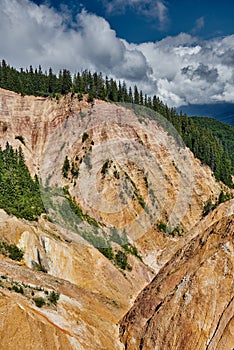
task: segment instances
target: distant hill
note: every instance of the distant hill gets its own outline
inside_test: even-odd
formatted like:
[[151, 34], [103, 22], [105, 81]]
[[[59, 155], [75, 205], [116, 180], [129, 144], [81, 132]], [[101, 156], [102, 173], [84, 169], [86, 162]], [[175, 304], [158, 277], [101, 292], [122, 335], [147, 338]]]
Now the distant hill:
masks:
[[195, 124], [201, 127], [204, 127], [212, 131], [212, 134], [219, 139], [224, 148], [228, 154], [230, 159], [231, 160], [233, 169], [234, 169], [234, 126], [231, 126], [217, 120], [213, 118], [194, 117], [192, 118]]
[[177, 110], [187, 114], [190, 116], [194, 116], [209, 117], [214, 118], [224, 123], [226, 123], [234, 126], [234, 104], [232, 103], [217, 103], [215, 104], [208, 104], [204, 105], [200, 104], [196, 105], [180, 106]]

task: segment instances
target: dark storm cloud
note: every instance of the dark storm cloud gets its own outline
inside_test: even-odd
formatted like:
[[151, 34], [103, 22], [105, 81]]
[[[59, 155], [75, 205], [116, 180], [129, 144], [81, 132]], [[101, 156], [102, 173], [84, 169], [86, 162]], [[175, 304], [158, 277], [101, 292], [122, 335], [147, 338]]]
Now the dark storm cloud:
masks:
[[226, 52], [220, 55], [219, 56], [220, 60], [221, 58], [222, 63], [228, 66], [234, 66], [234, 49], [229, 49], [227, 50], [226, 51]]
[[213, 68], [209, 69], [209, 68], [207, 65], [200, 63], [198, 67], [196, 69], [192, 69], [194, 68], [190, 66], [184, 67], [182, 68], [181, 73], [185, 75], [191, 79], [198, 78], [204, 80], [205, 80], [210, 83], [214, 83], [217, 81], [218, 77], [218, 72], [217, 68]]
[[205, 80], [210, 83], [212, 83], [216, 82], [218, 77], [218, 73], [217, 68], [211, 68], [210, 70], [208, 66], [201, 63], [200, 63], [197, 69], [193, 71], [194, 76], [198, 76], [201, 79]]

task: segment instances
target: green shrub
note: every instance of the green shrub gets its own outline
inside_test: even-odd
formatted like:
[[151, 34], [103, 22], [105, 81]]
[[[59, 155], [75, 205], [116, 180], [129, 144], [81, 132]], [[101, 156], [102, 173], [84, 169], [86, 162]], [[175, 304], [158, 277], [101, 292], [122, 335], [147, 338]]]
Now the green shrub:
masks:
[[88, 93], [88, 97], [87, 101], [90, 103], [94, 101], [94, 97], [92, 93], [90, 92]]
[[88, 133], [84, 132], [82, 136], [82, 143], [86, 141], [89, 137]]
[[104, 163], [101, 170], [101, 174], [104, 175], [106, 174], [108, 167], [109, 169], [110, 162], [108, 158]]
[[160, 221], [157, 226], [158, 230], [161, 232], [167, 232], [167, 228], [166, 224]]
[[71, 173], [74, 178], [77, 178], [79, 174], [79, 169], [77, 165], [73, 162], [72, 163]]
[[78, 100], [81, 101], [83, 100], [83, 94], [80, 92], [78, 92], [77, 95]]
[[81, 110], [80, 110], [79, 114], [82, 120], [86, 115], [86, 113]]
[[97, 247], [98, 250], [106, 257], [110, 260], [112, 260], [114, 257], [113, 251], [112, 247]]
[[17, 246], [13, 244], [9, 244], [6, 242], [0, 242], [0, 253], [1, 253], [6, 256], [13, 260], [20, 261], [22, 260], [24, 254], [22, 250], [17, 247]]
[[43, 265], [34, 261], [33, 264], [33, 269], [37, 271], [44, 272], [42, 273], [47, 273], [48, 272], [44, 266], [41, 266]]
[[66, 178], [68, 178], [68, 174], [70, 167], [70, 163], [68, 158], [66, 155], [62, 169], [63, 176]]
[[13, 285], [12, 290], [13, 290], [17, 293], [24, 294], [24, 291], [21, 285], [19, 288], [17, 285]]
[[116, 179], [120, 179], [120, 176], [118, 171], [116, 170], [114, 170], [113, 174]]
[[218, 204], [220, 204], [225, 202], [233, 198], [233, 197], [230, 193], [226, 193], [223, 191], [221, 191], [218, 199]]
[[214, 210], [216, 206], [214, 202], [213, 204], [210, 198], [204, 206], [203, 211], [203, 216], [206, 216], [210, 211]]
[[23, 137], [24, 136], [19, 135], [14, 137], [16, 138], [14, 139], [18, 139], [23, 145], [25, 145], [25, 141]]
[[214, 203], [209, 199], [204, 206], [203, 211], [203, 217], [207, 215], [208, 215], [208, 213], [214, 210], [218, 205], [227, 201], [233, 198], [233, 197], [230, 193], [226, 193], [222, 190], [220, 193], [218, 200]]
[[59, 295], [60, 297], [59, 293], [57, 293], [53, 291], [49, 293], [48, 299], [52, 304], [57, 305], [57, 301], [59, 300]]
[[177, 235], [180, 236], [182, 236], [182, 234], [179, 228], [178, 227], [174, 228], [171, 232], [168, 233], [173, 236], [173, 237]]
[[44, 298], [39, 296], [37, 296], [33, 298], [34, 303], [35, 301], [36, 306], [40, 308], [46, 303]]
[[13, 260], [21, 261], [23, 257], [24, 254], [22, 250], [20, 249], [15, 245], [10, 245], [9, 248], [9, 258]]
[[144, 200], [142, 196], [140, 195], [138, 191], [136, 192], [134, 192], [138, 200], [139, 205], [140, 204], [143, 209], [145, 209], [146, 205]]
[[127, 255], [122, 251], [120, 250], [116, 253], [115, 258], [115, 262], [118, 267], [123, 270], [127, 270], [126, 269], [130, 271], [132, 269], [130, 265], [128, 264], [127, 259]]
[[131, 245], [133, 244], [127, 243], [123, 245], [122, 246], [126, 253], [133, 255], [142, 261], [142, 257], [139, 254], [136, 246]]

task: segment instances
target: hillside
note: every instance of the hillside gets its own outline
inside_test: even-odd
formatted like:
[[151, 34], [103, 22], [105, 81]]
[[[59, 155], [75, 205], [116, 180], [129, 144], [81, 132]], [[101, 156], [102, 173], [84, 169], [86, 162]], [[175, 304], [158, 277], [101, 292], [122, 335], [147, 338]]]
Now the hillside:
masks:
[[186, 145], [202, 163], [210, 166], [217, 180], [220, 180], [230, 187], [233, 187], [232, 177], [233, 173], [233, 168], [231, 163], [230, 156], [220, 141], [212, 133], [210, 129], [205, 129], [191, 119], [185, 114], [181, 113], [177, 113], [175, 108], [170, 108], [161, 101], [156, 95], [152, 96], [148, 96], [141, 90], [139, 91], [137, 86], [131, 87], [127, 87], [124, 81], [117, 82], [112, 78], [107, 77], [103, 78], [102, 73], [92, 72], [86, 70], [73, 75], [66, 69], [60, 70], [58, 77], [50, 68], [48, 73], [42, 71], [41, 66], [34, 69], [31, 65], [29, 69], [19, 71], [8, 65], [3, 59], [0, 65], [0, 87], [6, 89], [19, 93], [23, 96], [27, 95], [56, 98], [58, 101], [61, 96], [65, 96], [70, 93], [72, 97], [77, 97], [81, 102], [84, 94], [87, 95], [87, 100], [92, 103], [94, 98], [111, 102], [128, 103], [146, 107], [160, 114], [172, 124], [180, 135]]
[[234, 126], [234, 104], [232, 103], [224, 103], [218, 102], [220, 103], [214, 103], [203, 105], [200, 104], [183, 106], [179, 107], [178, 110], [182, 110], [182, 111], [190, 116], [200, 116], [202, 117], [215, 119], [219, 122], [225, 123]]
[[[209, 167], [201, 163], [185, 145], [175, 128], [162, 116], [143, 106], [105, 102], [97, 99], [90, 101], [87, 94], [80, 100], [72, 93], [57, 98], [25, 96], [0, 88], [0, 144], [2, 151], [1, 184], [8, 193], [22, 195], [19, 207], [7, 204], [8, 212], [0, 211], [1, 258], [0, 263], [0, 306], [3, 318], [0, 329], [1, 336], [0, 347], [15, 350], [20, 346], [26, 349], [123, 349], [133, 331], [122, 321], [141, 291], [154, 285], [171, 265], [178, 271], [181, 279], [187, 274], [186, 270], [181, 269], [184, 260], [191, 264], [190, 273], [197, 266], [197, 276], [204, 277], [199, 249], [204, 249], [205, 262], [213, 254], [222, 259], [224, 254], [228, 277], [225, 282], [229, 291], [219, 311], [233, 293], [230, 276], [234, 274], [229, 256], [232, 246], [233, 201], [228, 200], [233, 194], [233, 190], [217, 180]], [[30, 192], [26, 193], [22, 187], [26, 178], [35, 191], [35, 204], [29, 204]], [[218, 274], [213, 276], [214, 284], [224, 277], [223, 267], [217, 264]], [[232, 321], [218, 331], [225, 335], [232, 331]], [[145, 337], [141, 316], [139, 312], [139, 336]], [[212, 226], [217, 235], [212, 236], [210, 245], [206, 243]], [[207, 263], [207, 281], [212, 277], [212, 265]], [[25, 217], [22, 209], [24, 201], [27, 205], [27, 214], [33, 212], [33, 216]], [[39, 211], [35, 210], [38, 200], [38, 190], [43, 204]], [[190, 312], [194, 313], [197, 305], [190, 303]], [[135, 305], [143, 304], [140, 293]], [[12, 249], [18, 258], [12, 260]], [[208, 309], [208, 299], [203, 302]], [[214, 205], [206, 209], [209, 202]], [[17, 247], [24, 256], [18, 254]], [[32, 180], [36, 174], [38, 180]], [[181, 331], [178, 327], [178, 338]], [[119, 339], [119, 323], [121, 331]]]
[[[223, 205], [212, 216], [208, 218], [195, 228], [191, 235], [197, 234], [182, 249], [178, 250], [176, 254], [160, 271], [151, 283], [141, 292], [132, 308], [120, 323], [120, 329], [121, 339], [127, 349], [218, 349], [232, 350], [234, 344], [233, 329], [234, 302], [233, 295], [234, 288], [233, 273], [233, 240], [234, 218], [233, 212], [234, 200], [227, 205]], [[217, 216], [221, 217], [217, 221]]]
[[234, 126], [230, 126], [226, 124], [212, 118], [193, 117], [193, 119], [194, 123], [202, 127], [204, 127], [212, 131], [212, 134], [219, 139], [223, 146], [226, 150], [228, 153], [231, 160], [233, 169], [234, 169]]

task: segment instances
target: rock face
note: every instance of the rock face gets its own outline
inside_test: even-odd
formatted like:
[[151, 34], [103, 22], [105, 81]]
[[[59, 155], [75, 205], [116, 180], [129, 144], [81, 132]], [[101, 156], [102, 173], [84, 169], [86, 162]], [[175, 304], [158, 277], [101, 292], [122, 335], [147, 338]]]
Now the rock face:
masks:
[[[28, 349], [105, 349], [123, 349], [118, 339], [118, 330], [115, 324], [115, 307], [112, 300], [99, 295], [94, 292], [89, 292], [64, 280], [43, 273], [35, 272], [22, 266], [1, 260], [0, 265], [1, 276], [4, 276], [4, 284], [9, 284], [9, 279], [14, 281], [14, 285], [23, 286], [24, 295], [19, 294], [1, 287], [0, 296], [0, 305], [1, 319], [0, 330], [1, 338], [0, 343], [1, 349], [5, 349], [14, 350], [19, 348]], [[61, 294], [57, 305], [46, 305], [41, 308], [37, 307], [33, 301], [36, 296], [45, 299], [46, 295], [45, 292], [50, 292], [55, 290]], [[33, 298], [30, 293], [36, 293]]]
[[[0, 254], [0, 306], [2, 314], [0, 331], [2, 335], [0, 342], [0, 348], [7, 349], [17, 349], [19, 343], [23, 346], [26, 336], [28, 349], [82, 349], [121, 349], [122, 347], [118, 339], [118, 321], [127, 311], [140, 290], [152, 279], [152, 274], [149, 269], [136, 259], [131, 260], [132, 269], [131, 273], [126, 271], [125, 275], [118, 269], [96, 249], [84, 241], [77, 235], [72, 237], [72, 241], [67, 242], [67, 236], [54, 225], [42, 219], [37, 223], [32, 223], [9, 216], [0, 209], [0, 238], [9, 243], [16, 243], [24, 252], [24, 259], [23, 264], [13, 262]], [[35, 306], [31, 292], [38, 296], [46, 298], [46, 294], [42, 291], [54, 291], [60, 295], [57, 307], [51, 305], [40, 309]], [[24, 291], [23, 296], [7, 289], [13, 285], [22, 286]], [[37, 271], [39, 261], [49, 274]], [[11, 339], [11, 335], [15, 332], [18, 336]], [[19, 321], [15, 322], [15, 313]], [[5, 347], [8, 341], [11, 347]]]
[[[169, 262], [162, 268], [154, 279], [139, 295], [134, 305], [121, 322], [120, 327], [121, 340], [125, 345], [125, 349], [219, 349], [232, 350], [234, 345], [234, 330], [233, 325], [234, 317], [234, 285], [233, 274], [234, 252], [233, 247], [234, 215], [226, 215], [233, 212], [234, 201], [221, 206], [215, 213], [196, 228], [196, 236], [173, 256]], [[222, 216], [221, 220], [215, 220], [215, 215]]]
[[[233, 241], [233, 202], [224, 203], [203, 219], [202, 212], [208, 200], [217, 201], [221, 190], [230, 191], [215, 180], [210, 169], [200, 163], [186, 147], [170, 124], [160, 116], [142, 107], [123, 106], [100, 101], [88, 103], [86, 97], [81, 101], [71, 95], [55, 99], [18, 95], [0, 88], [0, 145], [4, 148], [7, 141], [15, 148], [22, 147], [26, 162], [32, 175], [37, 174], [48, 191], [41, 193], [47, 213], [36, 222], [29, 222], [12, 217], [0, 209], [0, 238], [11, 244], [15, 244], [25, 252], [22, 263], [13, 262], [4, 256], [0, 256], [0, 310], [2, 316], [0, 324], [0, 348], [9, 350], [22, 349], [165, 349], [226, 349], [223, 344], [231, 350], [233, 331]], [[131, 254], [128, 258], [132, 271], [123, 271], [106, 258], [92, 245], [82, 238], [80, 233], [101, 233], [108, 238], [113, 227], [126, 234], [130, 243], [137, 247], [142, 260]], [[63, 188], [69, 192], [89, 220], [75, 223], [77, 230], [73, 229], [59, 212], [52, 212], [55, 218], [53, 223], [47, 219], [51, 214], [51, 202], [47, 200], [48, 192]], [[56, 305], [47, 301], [42, 308], [36, 307], [33, 297], [43, 297], [46, 301], [52, 290], [61, 295]], [[65, 217], [73, 219], [71, 208], [65, 202], [66, 213]], [[69, 162], [68, 173], [64, 176], [63, 167], [66, 156]], [[21, 286], [24, 294], [14, 292]], [[121, 341], [118, 332], [120, 321]]]

